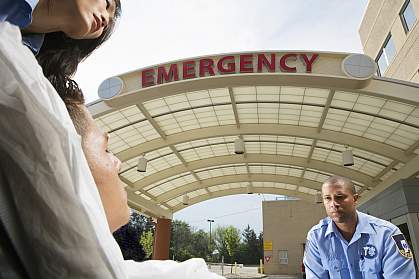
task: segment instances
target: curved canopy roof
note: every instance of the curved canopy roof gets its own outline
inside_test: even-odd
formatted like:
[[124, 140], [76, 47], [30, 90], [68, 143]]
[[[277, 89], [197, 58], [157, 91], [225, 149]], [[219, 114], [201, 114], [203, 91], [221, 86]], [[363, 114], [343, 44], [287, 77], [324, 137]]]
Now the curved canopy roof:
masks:
[[[99, 89], [99, 95], [108, 98], [88, 105], [99, 126], [110, 134], [110, 149], [123, 163], [119, 175], [126, 186], [130, 205], [153, 216], [171, 218], [173, 213], [185, 207], [211, 198], [248, 192], [280, 194], [313, 201], [324, 180], [332, 174], [350, 177], [366, 200], [402, 178], [417, 176], [419, 171], [419, 85], [372, 77], [376, 65], [366, 56], [335, 53], [295, 52], [256, 52], [228, 54], [193, 58], [149, 67], [105, 80]], [[352, 149], [354, 165], [345, 167], [342, 163], [342, 151]], [[234, 153], [234, 141], [239, 137], [245, 141], [245, 153], [240, 155]], [[148, 162], [146, 172], [137, 172], [138, 157], [143, 154]], [[185, 193], [189, 197], [188, 205], [182, 204]]]

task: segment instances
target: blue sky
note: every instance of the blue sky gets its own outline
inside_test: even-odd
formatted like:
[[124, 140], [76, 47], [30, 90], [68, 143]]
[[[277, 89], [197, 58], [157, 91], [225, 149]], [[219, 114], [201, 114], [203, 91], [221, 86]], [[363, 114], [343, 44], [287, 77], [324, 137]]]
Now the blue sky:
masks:
[[[123, 14], [115, 32], [109, 41], [80, 65], [75, 78], [84, 92], [88, 103], [97, 99], [97, 89], [100, 83], [108, 77], [152, 65], [195, 56], [233, 52], [261, 50], [311, 50], [341, 52], [362, 52], [358, 31], [368, 0], [210, 0], [156, 0], [152, 1], [138, 0], [121, 0], [123, 5]], [[215, 219], [215, 225], [233, 225], [242, 230], [249, 224], [258, 232], [262, 230], [261, 201], [276, 199], [273, 195], [255, 195], [241, 195], [219, 198], [197, 204], [176, 213], [174, 217], [188, 222], [194, 227], [209, 230], [207, 218]]]

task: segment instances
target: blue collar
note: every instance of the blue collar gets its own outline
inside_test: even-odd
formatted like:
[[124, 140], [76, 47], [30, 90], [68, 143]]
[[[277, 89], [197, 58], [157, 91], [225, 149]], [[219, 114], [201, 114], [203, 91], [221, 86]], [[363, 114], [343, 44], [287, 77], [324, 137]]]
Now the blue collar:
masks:
[[327, 217], [327, 221], [328, 223], [327, 228], [325, 234], [326, 237], [332, 233], [334, 233], [333, 223], [334, 223], [330, 217]]
[[357, 232], [360, 234], [364, 233], [365, 234], [376, 234], [376, 232], [371, 225], [369, 221], [368, 215], [357, 211], [358, 221], [357, 227], [356, 230], [356, 234]]
[[31, 33], [29, 34], [22, 34], [22, 43], [25, 45], [36, 55], [38, 54], [42, 46], [44, 39], [45, 35], [43, 34], [39, 34]]
[[[377, 233], [375, 231], [370, 224], [368, 220], [368, 216], [367, 215], [360, 212], [356, 211], [358, 221], [354, 235], [351, 240], [355, 240], [359, 239], [362, 233], [367, 234], [373, 234]], [[332, 233], [333, 233], [337, 236], [339, 235], [338, 230], [331, 218], [328, 218], [328, 225], [325, 234], [325, 236], [327, 236]]]

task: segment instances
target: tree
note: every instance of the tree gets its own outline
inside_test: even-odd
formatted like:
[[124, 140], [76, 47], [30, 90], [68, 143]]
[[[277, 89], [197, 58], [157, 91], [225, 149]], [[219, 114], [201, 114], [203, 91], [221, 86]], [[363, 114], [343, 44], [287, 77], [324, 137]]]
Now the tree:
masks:
[[208, 233], [202, 230], [198, 230], [198, 231], [192, 233], [192, 237], [191, 250], [192, 254], [194, 257], [205, 258], [209, 255], [210, 251], [208, 245], [209, 240], [209, 236]]
[[191, 248], [190, 246], [192, 242], [192, 234], [190, 226], [186, 222], [177, 220], [173, 220], [171, 228], [171, 237], [169, 253], [171, 259], [172, 258], [181, 261], [183, 261], [193, 257], [191, 252]]
[[237, 254], [240, 242], [240, 230], [232, 226], [230, 226], [225, 229], [225, 233], [224, 235], [227, 251], [230, 257], [232, 262], [236, 260], [236, 254]]
[[258, 241], [257, 236], [253, 229], [251, 229], [249, 225], [248, 225], [246, 229], [244, 230], [243, 234], [244, 244], [245, 242], [248, 258], [247, 256], [246, 263], [249, 264], [257, 264], [259, 263], [258, 250]]
[[227, 246], [225, 240], [225, 228], [223, 227], [216, 227], [216, 228], [214, 231], [214, 241], [216, 249], [219, 251], [219, 255], [220, 257], [224, 256], [225, 258], [223, 259], [227, 262], [231, 261], [230, 260], [229, 255], [227, 251]]
[[259, 237], [258, 235], [257, 244], [258, 242], [257, 247], [258, 247], [257, 251], [258, 259], [263, 259], [263, 232], [260, 232]]
[[120, 247], [125, 260], [143, 261], [147, 259], [145, 251], [140, 243], [140, 239], [142, 234], [147, 231], [154, 232], [154, 227], [151, 218], [146, 217], [135, 212], [131, 214], [130, 220], [127, 224], [116, 231], [113, 235]]
[[149, 230], [144, 233], [141, 236], [139, 241], [141, 246], [142, 246], [145, 253], [145, 257], [149, 259], [151, 258], [153, 250], [154, 235], [152, 230]]
[[245, 264], [258, 264], [260, 259], [259, 246], [258, 238], [256, 234], [253, 229], [251, 229], [249, 224], [243, 232], [242, 235], [243, 242], [241, 244], [240, 242], [239, 252], [237, 256], [239, 262]]
[[[261, 233], [258, 238], [254, 230], [247, 226], [242, 235], [244, 241], [241, 241], [240, 234], [240, 230], [232, 226], [224, 227], [216, 227], [213, 232], [212, 242], [209, 246], [209, 234], [202, 230], [195, 231], [189, 224], [183, 221], [173, 220], [171, 229], [170, 258], [180, 261], [184, 261], [193, 257], [206, 258], [212, 253], [214, 249], [218, 250], [220, 258], [215, 260], [221, 260], [221, 256], [224, 256], [224, 261], [231, 263], [235, 261], [248, 264], [258, 264], [260, 259], [263, 255], [263, 237]], [[141, 242], [144, 247], [146, 243]]]
[[236, 228], [232, 226], [227, 227], [216, 227], [214, 234], [214, 238], [216, 247], [220, 254], [220, 256], [224, 256], [225, 262], [233, 262], [236, 260], [235, 256], [239, 250], [240, 240], [240, 231]]

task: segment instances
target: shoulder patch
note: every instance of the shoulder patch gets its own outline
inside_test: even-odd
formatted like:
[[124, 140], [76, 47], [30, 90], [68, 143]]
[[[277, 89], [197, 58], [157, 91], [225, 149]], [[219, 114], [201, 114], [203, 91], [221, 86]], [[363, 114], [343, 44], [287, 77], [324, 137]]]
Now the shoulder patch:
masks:
[[401, 234], [398, 234], [392, 235], [392, 238], [395, 243], [397, 248], [399, 252], [403, 257], [411, 259], [413, 256], [412, 252], [403, 234], [399, 233]]

